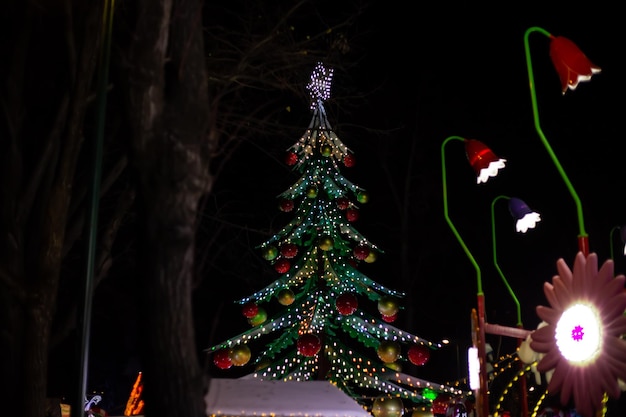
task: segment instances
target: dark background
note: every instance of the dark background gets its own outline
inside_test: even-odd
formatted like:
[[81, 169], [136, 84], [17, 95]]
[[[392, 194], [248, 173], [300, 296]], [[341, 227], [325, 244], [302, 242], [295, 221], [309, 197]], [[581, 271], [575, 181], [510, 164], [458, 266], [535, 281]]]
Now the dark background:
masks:
[[[407, 5], [403, 2], [378, 2], [358, 21], [363, 34], [358, 45], [363, 60], [350, 74], [336, 72], [332, 90], [354, 88], [371, 93], [350, 110], [336, 107], [331, 99], [328, 105], [330, 121], [343, 142], [354, 151], [358, 165], [342, 174], [371, 193], [370, 202], [362, 206], [356, 228], [386, 252], [375, 264], [365, 266], [364, 272], [377, 282], [407, 293], [396, 326], [430, 340], [452, 339], [454, 346], [437, 356], [415, 375], [443, 383], [465, 373], [462, 357], [470, 338], [470, 310], [476, 307], [476, 272], [443, 218], [441, 178], [441, 143], [452, 135], [481, 140], [508, 163], [500, 175], [478, 186], [460, 142], [451, 142], [446, 148], [449, 214], [481, 269], [489, 323], [515, 326], [515, 306], [493, 265], [491, 231], [491, 201], [500, 194], [521, 198], [542, 216], [540, 224], [525, 235], [516, 234], [504, 201], [496, 208], [498, 262], [521, 303], [524, 328], [534, 329], [539, 322], [534, 307], [547, 304], [541, 286], [556, 273], [556, 261], [562, 257], [571, 267], [578, 248], [578, 226], [574, 201], [534, 129], [523, 42], [524, 32], [533, 25], [570, 39], [603, 71], [564, 96], [548, 55], [549, 40], [536, 32], [530, 38], [541, 126], [582, 202], [591, 252], [597, 252], [601, 263], [610, 258], [610, 230], [626, 221], [626, 201], [623, 196], [622, 123], [625, 112], [623, 70], [624, 33], [618, 8], [597, 5], [574, 10], [570, 3], [539, 8], [511, 3], [498, 9], [477, 4]], [[219, 257], [195, 294], [199, 350], [249, 329], [234, 301], [259, 289], [277, 278], [254, 247], [292, 218], [278, 212], [276, 196], [297, 179], [281, 162], [283, 154], [309, 124], [308, 103], [296, 103], [291, 110], [303, 115], [302, 131], [291, 137], [245, 144], [217, 183], [205, 215], [236, 226], [210, 250]], [[139, 366], [134, 354], [136, 336], [130, 296], [119, 293], [119, 278], [99, 289], [95, 306], [90, 376], [94, 390], [109, 391], [109, 411], [122, 410]], [[498, 354], [511, 352], [515, 341], [489, 337]], [[626, 265], [616, 237], [616, 273], [624, 273]], [[408, 275], [400, 268], [407, 259], [401, 250], [404, 233], [408, 234]], [[400, 212], [408, 203], [409, 223], [400, 224]], [[302, 74], [303, 87], [311, 74]], [[457, 363], [456, 346], [462, 359]]]
[[[620, 191], [623, 174], [620, 151], [623, 84], [620, 80], [624, 33], [610, 8], [544, 10], [513, 6], [506, 10], [440, 4], [414, 13], [398, 2], [376, 2], [359, 24], [368, 39], [361, 44], [364, 59], [356, 72], [334, 74], [333, 91], [347, 89], [346, 83], [372, 92], [361, 105], [347, 110], [335, 107], [331, 97], [327, 106], [331, 123], [344, 143], [356, 153], [357, 166], [342, 171], [347, 178], [370, 191], [370, 202], [362, 206], [357, 228], [386, 252], [374, 265], [364, 265], [364, 272], [378, 282], [407, 293], [402, 312], [395, 325], [430, 340], [452, 339], [453, 345], [415, 374], [441, 382], [465, 374], [464, 354], [470, 339], [470, 311], [476, 307], [476, 272], [443, 218], [440, 146], [448, 136], [455, 135], [481, 140], [508, 163], [505, 170], [486, 184], [477, 184], [460, 142], [452, 141], [446, 148], [449, 214], [481, 269], [488, 323], [516, 326], [516, 307], [493, 265], [491, 230], [491, 202], [498, 194], [521, 198], [543, 217], [536, 230], [517, 235], [505, 201], [495, 206], [498, 263], [520, 302], [524, 327], [532, 331], [539, 322], [534, 307], [547, 304], [541, 287], [556, 274], [556, 261], [561, 257], [572, 267], [578, 248], [578, 223], [574, 201], [534, 128], [523, 40], [525, 31], [533, 25], [573, 40], [602, 72], [563, 96], [560, 83], [549, 57], [549, 40], [536, 32], [530, 38], [541, 127], [582, 202], [591, 252], [597, 252], [601, 263], [610, 258], [610, 229], [626, 221], [625, 202]], [[242, 165], [231, 164], [227, 196], [241, 201], [242, 211], [248, 210], [250, 248], [263, 241], [263, 232], [276, 230], [292, 218], [278, 212], [275, 197], [298, 178], [276, 162], [300, 134], [280, 139], [261, 147], [257, 144], [242, 148]], [[251, 277], [250, 287], [231, 288], [226, 299], [236, 300], [268, 284], [277, 276], [253, 253], [244, 273]], [[248, 329], [236, 306], [224, 305], [222, 312], [234, 320], [217, 322], [214, 344]], [[489, 336], [497, 356], [514, 351], [516, 340]], [[404, 231], [408, 234], [410, 275], [403, 277], [401, 245]], [[623, 273], [626, 265], [616, 236], [616, 272]], [[409, 223], [400, 225], [400, 214], [408, 203]], [[293, 111], [308, 112], [308, 102]], [[458, 345], [461, 363], [455, 362]], [[405, 188], [407, 177], [413, 182]]]

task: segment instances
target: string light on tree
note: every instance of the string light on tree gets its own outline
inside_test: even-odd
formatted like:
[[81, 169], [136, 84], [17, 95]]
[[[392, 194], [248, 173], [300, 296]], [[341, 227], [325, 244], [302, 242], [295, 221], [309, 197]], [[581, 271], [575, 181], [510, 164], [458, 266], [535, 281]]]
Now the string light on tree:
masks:
[[[329, 97], [333, 70], [318, 63], [307, 87], [311, 96], [312, 121], [299, 140], [287, 149], [285, 162], [297, 175], [295, 182], [278, 196], [280, 211], [292, 213], [293, 218], [258, 247], [260, 253], [278, 275], [277, 279], [254, 293], [239, 300], [252, 327], [239, 335], [206, 349], [213, 356], [216, 367], [229, 369], [233, 365], [249, 370], [252, 377], [268, 380], [306, 380], [326, 379], [344, 391], [363, 406], [372, 409], [374, 400], [372, 391], [386, 398], [390, 395], [395, 399], [396, 411], [403, 407], [402, 400], [429, 408], [434, 397], [423, 395], [423, 391], [469, 396], [471, 391], [425, 381], [400, 372], [406, 362], [424, 365], [432, 353], [442, 346], [390, 325], [401, 312], [400, 301], [405, 294], [380, 284], [368, 277], [364, 271], [370, 264], [378, 260], [383, 251], [354, 228], [357, 218], [361, 219], [359, 207], [370, 200], [369, 192], [345, 178], [340, 168], [355, 166], [354, 154], [337, 136], [327, 119], [324, 103]], [[251, 358], [247, 361], [247, 351], [240, 352], [241, 346], [262, 338], [270, 340], [262, 347], [251, 348]], [[377, 411], [383, 417], [383, 407]]]

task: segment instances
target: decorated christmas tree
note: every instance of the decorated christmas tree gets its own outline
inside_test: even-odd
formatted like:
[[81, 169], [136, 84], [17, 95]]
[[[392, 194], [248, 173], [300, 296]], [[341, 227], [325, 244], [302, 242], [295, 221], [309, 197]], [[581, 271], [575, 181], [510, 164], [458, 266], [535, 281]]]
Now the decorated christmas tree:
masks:
[[[445, 413], [448, 404], [469, 394], [456, 387], [434, 383], [402, 373], [402, 364], [408, 362], [419, 367], [428, 361], [431, 354], [442, 346], [392, 326], [401, 308], [402, 293], [381, 285], [361, 272], [362, 267], [377, 260], [382, 251], [355, 229], [354, 224], [359, 216], [359, 205], [369, 201], [366, 190], [354, 184], [341, 174], [340, 168], [353, 166], [355, 161], [353, 154], [334, 132], [327, 118], [324, 103], [329, 97], [333, 71], [318, 63], [307, 87], [311, 96], [312, 121], [300, 139], [287, 150], [286, 164], [299, 174], [297, 181], [279, 196], [279, 208], [284, 212], [294, 212], [293, 219], [268, 240], [258, 246], [259, 251], [279, 275], [275, 281], [251, 295], [237, 301], [252, 328], [207, 350], [215, 366], [223, 370], [233, 367], [251, 367], [250, 377], [266, 380], [328, 380], [377, 415], [394, 415], [390, 411], [408, 403], [413, 408], [423, 407], [437, 414]], [[272, 339], [263, 346], [257, 342], [266, 338]]]

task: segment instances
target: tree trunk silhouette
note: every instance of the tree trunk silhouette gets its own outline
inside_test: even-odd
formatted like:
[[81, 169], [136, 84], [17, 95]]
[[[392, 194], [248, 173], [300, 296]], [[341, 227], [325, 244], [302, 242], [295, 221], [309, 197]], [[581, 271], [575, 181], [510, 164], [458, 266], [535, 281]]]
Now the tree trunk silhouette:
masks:
[[[281, 137], [289, 128], [287, 107], [294, 104], [293, 97], [305, 95], [297, 74], [307, 74], [321, 55], [331, 54], [338, 60], [351, 50], [340, 29], [352, 28], [356, 12], [330, 26], [314, 1], [303, 0], [293, 4], [202, 2], [198, 0], [171, 0], [115, 2], [43, 2], [8, 0], [0, 17], [0, 48], [5, 59], [0, 60], [0, 206], [0, 387], [3, 414], [30, 417], [41, 417], [46, 409], [46, 396], [65, 397], [64, 402], [74, 402], [68, 386], [78, 368], [66, 365], [67, 355], [77, 356], [78, 347], [66, 347], [75, 334], [81, 283], [85, 278], [85, 231], [97, 226], [98, 236], [94, 283], [94, 304], [109, 305], [100, 299], [99, 285], [113, 267], [122, 264], [115, 277], [128, 277], [123, 288], [106, 287], [119, 303], [126, 302], [129, 288], [141, 287], [140, 299], [143, 313], [145, 395], [150, 415], [204, 415], [202, 370], [198, 363], [191, 293], [201, 280], [210, 279], [217, 251], [197, 247], [199, 203], [211, 195], [213, 183], [243, 141]], [[103, 8], [114, 3], [116, 8], [112, 25], [111, 76], [108, 88], [99, 224], [87, 224], [85, 219], [93, 167], [91, 148], [94, 141], [96, 72], [103, 50]], [[138, 247], [135, 230], [128, 230], [129, 223], [136, 227], [141, 239]], [[218, 225], [210, 234], [229, 234]], [[294, 37], [293, 26], [307, 28]], [[125, 315], [136, 306], [122, 305]], [[93, 321], [91, 334], [101, 336]], [[256, 145], [260, 151], [271, 153], [267, 146]], [[204, 236], [207, 246], [218, 239]], [[308, 32], [317, 18], [317, 32]], [[207, 85], [207, 65], [211, 75], [211, 85]], [[89, 372], [96, 359], [90, 358]]]
[[145, 413], [151, 417], [180, 415], [198, 417], [205, 415], [201, 366], [197, 358], [191, 300], [194, 266], [197, 209], [201, 198], [210, 188], [208, 161], [209, 140], [207, 135], [209, 111], [202, 35], [201, 0], [140, 1], [136, 31], [143, 36], [135, 38], [130, 50], [133, 66], [130, 71], [130, 108], [133, 131], [133, 164], [138, 180], [139, 270], [142, 282], [141, 303]]
[[[3, 115], [0, 133], [0, 319], [2, 323], [0, 335], [0, 359], [1, 379], [0, 401], [3, 405], [3, 414], [30, 417], [40, 417], [46, 408], [49, 338], [56, 308], [67, 227], [71, 224], [70, 205], [74, 187], [81, 187], [74, 181], [84, 137], [84, 122], [90, 96], [100, 40], [101, 4], [83, 9], [68, 4], [66, 9], [56, 4], [39, 8], [28, 2], [9, 2], [1, 24], [9, 37], [1, 36], [7, 52], [0, 69], [4, 79], [2, 107]], [[73, 20], [76, 14], [81, 20]]]

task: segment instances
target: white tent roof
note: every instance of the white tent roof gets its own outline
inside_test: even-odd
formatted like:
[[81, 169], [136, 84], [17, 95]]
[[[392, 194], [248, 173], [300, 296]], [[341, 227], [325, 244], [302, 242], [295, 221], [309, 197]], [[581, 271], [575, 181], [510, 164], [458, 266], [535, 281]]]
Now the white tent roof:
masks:
[[337, 387], [327, 381], [272, 381], [246, 378], [232, 379], [213, 378], [210, 382], [209, 390], [205, 398], [207, 416], [221, 416], [226, 417], [255, 416], [292, 417], [298, 416], [311, 417], [373, 417], [364, 408]]

